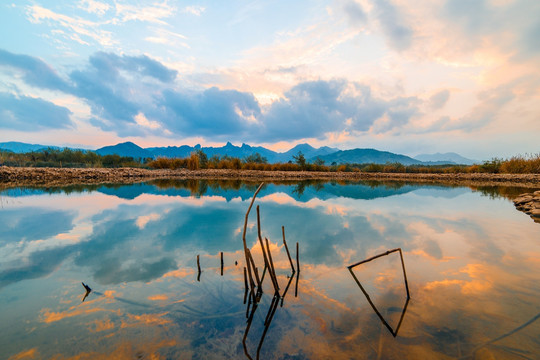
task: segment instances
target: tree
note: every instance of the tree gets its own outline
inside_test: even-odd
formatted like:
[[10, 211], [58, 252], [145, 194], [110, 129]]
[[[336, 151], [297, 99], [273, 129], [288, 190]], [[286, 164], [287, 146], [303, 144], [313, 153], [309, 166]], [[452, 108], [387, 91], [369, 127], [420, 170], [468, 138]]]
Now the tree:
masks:
[[325, 160], [320, 158], [321, 157], [317, 157], [314, 162], [314, 164], [320, 166], [324, 166], [325, 164]]
[[299, 165], [303, 170], [306, 166], [306, 160], [304, 154], [300, 151], [296, 154], [298, 155], [293, 155], [293, 159], [294, 159], [296, 164]]
[[208, 162], [208, 158], [204, 151], [200, 149], [197, 149], [195, 153], [199, 158], [199, 166], [202, 170], [203, 169], [207, 168]]
[[267, 164], [268, 162], [267, 158], [262, 156], [261, 155], [261, 154], [257, 152], [245, 157], [244, 162], [246, 163], [250, 163]]

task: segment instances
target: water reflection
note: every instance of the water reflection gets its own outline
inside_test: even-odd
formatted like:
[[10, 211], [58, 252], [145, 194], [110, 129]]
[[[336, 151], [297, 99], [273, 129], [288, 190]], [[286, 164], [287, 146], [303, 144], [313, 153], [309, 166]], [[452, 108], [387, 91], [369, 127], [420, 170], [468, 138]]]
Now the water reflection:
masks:
[[[389, 250], [383, 253], [373, 256], [369, 258], [348, 266], [348, 269], [357, 284], [366, 298], [372, 308], [377, 315], [385, 326], [395, 338], [398, 333], [402, 323], [408, 305], [410, 300], [410, 294], [408, 282], [401, 248], [396, 248], [398, 249]], [[368, 293], [364, 288], [353, 270], [354, 268], [377, 259], [383, 256], [387, 256], [398, 251], [399, 253], [403, 278], [406, 294], [406, 300], [404, 305], [401, 311], [401, 315], [399, 320], [397, 324], [394, 329], [388, 322], [374, 303]]]
[[92, 289], [87, 285], [83, 283], [85, 282], [82, 282], [82, 284], [85, 289], [85, 293], [82, 299], [82, 302], [86, 301], [85, 300], [92, 291]]
[[[274, 299], [275, 291], [258, 234], [255, 216], [249, 218], [245, 232], [254, 285], [258, 283], [255, 268], [263, 290], [255, 312], [251, 289], [242, 237], [246, 210], [258, 184], [237, 182], [158, 182], [133, 185], [3, 190], [0, 223], [5, 231], [0, 236], [0, 346], [4, 357], [67, 358], [245, 358], [243, 340], [245, 333], [249, 356], [268, 359], [299, 358], [472, 358], [476, 357], [533, 358], [540, 352], [538, 310], [540, 271], [540, 228], [506, 200], [513, 192], [488, 189], [483, 192], [467, 188], [391, 183], [270, 183], [260, 189], [256, 205], [260, 206], [261, 237], [265, 251], [270, 250], [280, 297]], [[346, 266], [394, 248], [402, 248], [413, 299], [406, 303], [398, 258], [392, 259], [397, 253], [382, 258], [354, 273], [387, 323], [399, 336], [394, 337], [361, 294]], [[82, 303], [81, 280], [93, 289]], [[301, 256], [302, 277], [291, 271], [297, 267], [296, 254]], [[247, 333], [247, 322], [253, 311], [252, 324]], [[283, 241], [283, 225], [286, 230], [287, 248]], [[200, 275], [197, 264], [197, 254], [200, 258]]]

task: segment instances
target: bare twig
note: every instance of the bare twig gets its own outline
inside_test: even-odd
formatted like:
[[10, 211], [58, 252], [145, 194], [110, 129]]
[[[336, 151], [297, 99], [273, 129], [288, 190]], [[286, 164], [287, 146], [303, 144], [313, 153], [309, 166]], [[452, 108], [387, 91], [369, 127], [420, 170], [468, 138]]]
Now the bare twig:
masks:
[[284, 226], [282, 226], [283, 243], [286, 250], [287, 255], [290, 263], [293, 274], [295, 271], [295, 270], [290, 254], [286, 241], [285, 237], [285, 233]]

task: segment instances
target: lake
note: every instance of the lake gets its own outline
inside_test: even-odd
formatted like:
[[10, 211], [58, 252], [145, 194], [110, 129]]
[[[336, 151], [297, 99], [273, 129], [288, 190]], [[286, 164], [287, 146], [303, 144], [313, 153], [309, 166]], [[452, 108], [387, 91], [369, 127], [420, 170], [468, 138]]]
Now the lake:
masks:
[[[477, 188], [403, 183], [351, 182], [289, 182], [265, 184], [257, 196], [246, 226], [246, 243], [253, 260], [251, 279], [258, 285], [256, 274], [262, 282], [262, 292], [252, 293], [243, 245], [244, 218], [258, 184], [235, 181], [159, 181], [130, 185], [74, 185], [66, 187], [4, 189], [0, 193], [0, 359], [230, 359], [524, 359], [540, 358], [540, 226], [515, 208], [505, 196], [531, 190], [493, 187]], [[274, 270], [267, 270], [258, 236], [256, 205], [260, 211], [260, 230]]]

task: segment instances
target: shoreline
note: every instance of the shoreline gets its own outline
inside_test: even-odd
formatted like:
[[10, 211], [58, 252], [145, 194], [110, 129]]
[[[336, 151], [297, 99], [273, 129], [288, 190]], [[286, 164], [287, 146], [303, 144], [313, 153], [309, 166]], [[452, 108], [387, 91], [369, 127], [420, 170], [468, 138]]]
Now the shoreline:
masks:
[[32, 185], [56, 185], [114, 183], [131, 183], [162, 179], [191, 180], [234, 180], [257, 181], [294, 181], [311, 180], [334, 181], [399, 181], [425, 183], [440, 183], [452, 185], [473, 186], [511, 186], [529, 188], [540, 188], [540, 174], [500, 174], [478, 173], [439, 174], [421, 173], [376, 173], [354, 172], [319, 172], [297, 171], [268, 171], [246, 170], [214, 169], [191, 170], [183, 169], [176, 170], [129, 168], [45, 168], [23, 167], [9, 167], [1, 166], [0, 171], [0, 184], [4, 187]]

